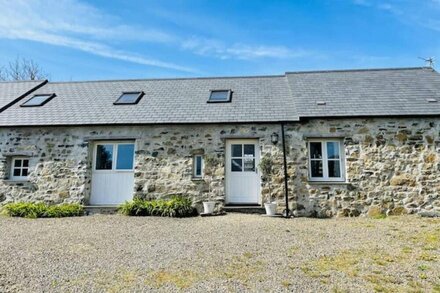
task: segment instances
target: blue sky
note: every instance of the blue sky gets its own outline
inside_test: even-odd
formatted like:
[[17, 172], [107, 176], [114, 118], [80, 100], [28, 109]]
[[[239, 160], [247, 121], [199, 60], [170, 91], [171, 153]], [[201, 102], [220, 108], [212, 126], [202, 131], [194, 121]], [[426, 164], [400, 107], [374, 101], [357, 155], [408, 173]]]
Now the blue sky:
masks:
[[319, 0], [263, 1], [253, 0], [219, 1], [209, 0], [155, 1], [99, 0], [95, 1], [65, 0], [48, 1], [44, 0], [0, 0], [0, 64], [5, 64], [18, 56], [35, 60], [50, 74], [51, 80], [81, 80], [168, 77], [217, 76], [281, 74], [286, 71], [358, 68], [421, 66], [425, 63], [417, 57], [440, 57], [440, 0]]

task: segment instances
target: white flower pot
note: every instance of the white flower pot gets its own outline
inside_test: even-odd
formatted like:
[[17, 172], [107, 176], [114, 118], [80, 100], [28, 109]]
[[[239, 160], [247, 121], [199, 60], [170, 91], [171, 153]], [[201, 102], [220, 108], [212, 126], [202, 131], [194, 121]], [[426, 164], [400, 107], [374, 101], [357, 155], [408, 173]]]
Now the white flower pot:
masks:
[[210, 202], [203, 202], [204, 212], [206, 214], [211, 214], [213, 213], [215, 208], [216, 202], [212, 201], [208, 201]]
[[275, 202], [271, 202], [273, 203], [266, 203], [264, 204], [266, 212], [266, 215], [270, 216], [274, 216], [276, 215], [277, 203]]

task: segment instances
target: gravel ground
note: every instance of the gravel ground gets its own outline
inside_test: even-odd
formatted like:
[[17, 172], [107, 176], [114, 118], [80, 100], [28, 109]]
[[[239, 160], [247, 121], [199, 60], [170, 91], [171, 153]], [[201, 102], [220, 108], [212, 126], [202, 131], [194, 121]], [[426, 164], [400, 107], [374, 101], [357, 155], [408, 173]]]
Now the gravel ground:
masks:
[[440, 219], [428, 219], [411, 216], [394, 217], [378, 220], [361, 218], [349, 219], [295, 219], [269, 218], [256, 215], [228, 214], [220, 217], [178, 219], [149, 217], [145, 218], [133, 218], [116, 215], [100, 215], [77, 218], [53, 219], [24, 219], [0, 217], [0, 292], [136, 292], [154, 291], [223, 292], [248, 291], [351, 292], [440, 291]]

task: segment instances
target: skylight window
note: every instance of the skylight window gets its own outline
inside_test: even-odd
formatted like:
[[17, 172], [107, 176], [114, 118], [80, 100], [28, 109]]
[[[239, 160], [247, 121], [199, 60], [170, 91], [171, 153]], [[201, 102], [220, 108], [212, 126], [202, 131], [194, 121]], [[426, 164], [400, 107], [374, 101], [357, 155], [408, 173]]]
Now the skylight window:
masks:
[[144, 94], [143, 92], [125, 92], [113, 103], [116, 105], [122, 105], [137, 104], [140, 100]]
[[231, 101], [232, 91], [230, 90], [211, 90], [210, 96], [208, 100], [208, 102], [214, 103], [219, 102], [229, 102]]
[[23, 107], [33, 107], [42, 106], [48, 102], [53, 98], [55, 97], [55, 94], [37, 94], [39, 95], [35, 95], [22, 104], [20, 105]]

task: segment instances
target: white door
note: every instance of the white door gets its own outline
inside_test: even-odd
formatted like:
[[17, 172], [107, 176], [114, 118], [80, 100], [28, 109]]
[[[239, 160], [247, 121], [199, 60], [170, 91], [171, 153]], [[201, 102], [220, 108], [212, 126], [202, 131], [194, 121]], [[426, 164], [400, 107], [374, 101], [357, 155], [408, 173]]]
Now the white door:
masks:
[[95, 205], [115, 205], [120, 204], [127, 200], [133, 199], [134, 185], [134, 151], [135, 147], [134, 142], [100, 142], [95, 144], [94, 149], [93, 161], [92, 182], [90, 204]]
[[241, 140], [228, 140], [226, 144], [226, 203], [245, 204], [258, 204], [260, 201], [260, 177], [258, 171], [258, 165], [260, 156], [258, 140], [243, 139]]

